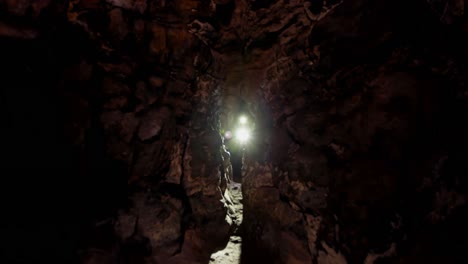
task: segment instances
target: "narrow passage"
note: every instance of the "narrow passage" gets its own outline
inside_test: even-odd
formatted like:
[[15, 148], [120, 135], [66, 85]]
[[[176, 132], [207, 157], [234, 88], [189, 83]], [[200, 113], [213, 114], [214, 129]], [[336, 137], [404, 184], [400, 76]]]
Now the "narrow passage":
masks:
[[224, 195], [228, 209], [228, 212], [226, 217], [228, 222], [232, 223], [234, 230], [233, 234], [232, 234], [226, 247], [218, 252], [213, 253], [210, 259], [210, 264], [217, 264], [240, 263], [241, 255], [241, 246], [242, 240], [239, 234], [239, 228], [242, 222], [243, 217], [243, 213], [242, 196], [241, 184], [231, 181], [228, 185]]

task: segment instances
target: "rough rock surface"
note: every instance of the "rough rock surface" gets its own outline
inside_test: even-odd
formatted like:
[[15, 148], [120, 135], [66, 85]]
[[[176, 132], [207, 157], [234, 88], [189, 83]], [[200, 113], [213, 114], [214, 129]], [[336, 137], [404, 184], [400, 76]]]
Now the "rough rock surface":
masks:
[[[55, 1], [0, 1], [0, 36], [2, 40], [2, 50], [13, 54], [6, 56], [2, 66], [14, 67], [5, 74], [25, 75], [17, 78], [31, 78], [50, 93], [52, 107], [57, 107], [59, 119], [57, 134], [64, 137], [65, 152], [58, 154], [61, 158], [47, 157], [59, 163], [61, 159], [70, 162], [64, 166], [77, 174], [67, 180], [76, 183], [77, 192], [67, 189], [69, 196], [64, 202], [76, 199], [82, 209], [71, 206], [72, 214], [79, 216], [71, 222], [83, 225], [84, 234], [72, 237], [75, 258], [80, 258], [82, 263], [186, 263], [205, 263], [216, 249], [223, 248], [229, 237], [230, 227], [225, 220], [227, 210], [222, 202], [226, 184], [222, 153], [223, 143], [219, 130], [220, 81], [213, 76], [219, 75], [212, 51], [202, 38], [190, 32], [188, 25], [196, 17], [207, 17], [215, 12], [207, 1], [144, 1], [122, 0], [116, 1], [74, 0], [59, 3]], [[25, 142], [24, 147], [45, 149], [50, 146]], [[22, 166], [20, 155], [11, 158], [10, 166]], [[38, 47], [22, 56], [25, 44]], [[6, 94], [6, 100], [16, 100], [16, 94]], [[10, 254], [5, 262], [14, 261], [16, 255]], [[26, 165], [35, 168], [35, 163]], [[40, 66], [45, 62], [51, 65]]]
[[[268, 259], [269, 263], [373, 263], [379, 259], [391, 262], [409, 262], [454, 263], [466, 261], [466, 256], [453, 249], [466, 246], [465, 228], [450, 225], [466, 218], [466, 185], [460, 184], [466, 169], [463, 164], [464, 142], [454, 149], [454, 130], [466, 131], [466, 125], [448, 119], [456, 113], [466, 117], [466, 98], [463, 85], [467, 73], [463, 66], [467, 50], [454, 42], [456, 38], [467, 38], [460, 15], [453, 11], [460, 1], [442, 1], [446, 13], [441, 17], [434, 17], [432, 2], [427, 4], [407, 4], [400, 1], [346, 1], [330, 7], [323, 6], [319, 16], [296, 10], [294, 4], [304, 3], [300, 1], [278, 2], [253, 12], [248, 29], [249, 45], [244, 52], [256, 58], [242, 66], [250, 78], [243, 83], [259, 85], [255, 92], [242, 93], [259, 125], [258, 137], [249, 148], [243, 173], [244, 215], [243, 260], [247, 263]], [[274, 40], [265, 42], [268, 46], [255, 46], [260, 40], [261, 25], [267, 25], [263, 32], [275, 32]], [[424, 14], [416, 21], [412, 20], [415, 12]], [[453, 170], [449, 169], [449, 156], [455, 157], [451, 164]], [[273, 18], [278, 11], [284, 20]], [[298, 29], [307, 22], [307, 31]], [[456, 243], [450, 236], [460, 237]], [[438, 18], [447, 25], [440, 26]], [[281, 13], [280, 8], [289, 12]]]
[[388, 0], [193, 0], [157, 1], [123, 0], [18, 1], [0, 0], [0, 71], [2, 75], [1, 116], [5, 128], [0, 130], [6, 175], [1, 200], [6, 223], [0, 225], [6, 244], [1, 263], [34, 263], [39, 262], [80, 263], [208, 263], [211, 254], [225, 246], [238, 220], [229, 209], [229, 183], [233, 173], [220, 131], [234, 128], [238, 112], [244, 110], [255, 124], [251, 143], [247, 146], [243, 168], [243, 188], [242, 263], [467, 263], [467, 160], [468, 91], [466, 87], [467, 25], [463, 0], [434, 0], [420, 1]]
[[210, 264], [217, 264], [240, 263], [241, 259], [242, 251], [242, 239], [239, 235], [239, 228], [242, 223], [243, 219], [243, 214], [242, 193], [241, 184], [237, 183], [230, 181], [232, 182], [228, 182], [224, 197], [225, 197], [226, 201], [225, 203], [228, 209], [228, 213], [226, 217], [227, 222], [232, 226], [233, 231], [228, 243], [224, 249], [218, 251], [213, 253], [210, 258]]

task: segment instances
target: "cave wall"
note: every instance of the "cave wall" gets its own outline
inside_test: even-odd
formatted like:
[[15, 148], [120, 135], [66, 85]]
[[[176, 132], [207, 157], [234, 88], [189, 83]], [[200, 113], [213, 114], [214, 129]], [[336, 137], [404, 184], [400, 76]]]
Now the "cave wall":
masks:
[[[463, 94], [466, 72], [463, 66], [466, 55], [466, 32], [459, 8], [461, 1], [440, 3], [446, 12], [432, 2], [376, 1], [344, 1], [335, 6], [323, 6], [318, 15], [302, 8], [300, 1], [278, 2], [264, 9], [251, 11], [253, 33], [257, 24], [271, 22], [264, 28], [280, 28], [267, 48], [254, 45], [262, 39], [252, 33], [246, 55], [260, 54], [258, 62], [247, 62], [247, 69], [262, 62], [264, 71], [256, 71], [260, 93], [250, 99], [258, 104], [257, 120], [267, 119], [261, 127], [261, 138], [252, 143], [243, 168], [244, 214], [243, 260], [248, 263], [267, 259], [271, 263], [373, 263], [377, 261], [396, 262], [459, 263], [467, 260], [461, 249], [466, 247], [466, 228], [459, 223], [466, 220], [466, 186], [464, 182], [466, 141], [464, 135], [454, 141], [455, 134], [466, 132], [466, 124], [453, 118], [458, 117], [464, 120], [466, 116], [466, 98]], [[280, 23], [273, 18], [276, 13], [284, 15]], [[303, 30], [304, 20], [316, 18]], [[262, 12], [269, 15], [261, 20]]]
[[[247, 146], [242, 190], [244, 195], [243, 262], [263, 261], [274, 263], [373, 263], [378, 259], [389, 262], [465, 263], [466, 233], [466, 135], [466, 25], [463, 1], [324, 1], [288, 0], [266, 1], [201, 0], [151, 1], [130, 0], [0, 1], [0, 32], [2, 84], [2, 167], [6, 173], [1, 202], [7, 216], [2, 221], [4, 260], [28, 263], [53, 259], [66, 264], [78, 259], [84, 263], [175, 263], [208, 262], [209, 254], [225, 244], [229, 231], [221, 196], [225, 183], [224, 167], [228, 166], [220, 131], [233, 127], [240, 103], [244, 101], [255, 124], [253, 141]], [[24, 240], [35, 246], [24, 246]]]
[[[220, 93], [219, 63], [202, 37], [192, 33], [188, 24], [198, 17], [210, 17], [216, 13], [210, 1], [93, 1], [1, 1], [0, 6], [1, 17], [0, 30], [4, 84], [2, 88], [2, 117], [7, 121], [1, 137], [7, 159], [2, 162], [2, 168], [12, 174], [6, 186], [5, 198], [12, 194], [25, 202], [12, 203], [5, 199], [11, 219], [5, 219], [6, 245], [5, 262], [20, 261], [29, 263], [45, 260], [56, 260], [64, 264], [79, 259], [80, 263], [157, 263], [206, 262], [213, 251], [226, 243], [230, 228], [225, 220], [226, 210], [221, 202], [225, 186], [222, 150], [223, 142], [219, 132]], [[34, 254], [23, 255], [19, 239], [35, 235], [44, 240]]]

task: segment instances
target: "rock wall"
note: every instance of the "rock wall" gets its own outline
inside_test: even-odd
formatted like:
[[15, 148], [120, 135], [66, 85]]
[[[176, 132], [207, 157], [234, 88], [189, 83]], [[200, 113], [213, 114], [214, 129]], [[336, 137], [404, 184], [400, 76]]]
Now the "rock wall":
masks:
[[[197, 18], [209, 17], [215, 15], [215, 7], [208, 1], [82, 1], [1, 1], [0, 6], [1, 11], [0, 34], [2, 43], [3, 67], [12, 67], [5, 75], [11, 75], [12, 85], [4, 86], [5, 101], [14, 103], [23, 96], [35, 96], [40, 86], [49, 101], [25, 102], [24, 107], [37, 122], [37, 133], [52, 134], [49, 142], [24, 142], [20, 145], [7, 144], [7, 149], [12, 152], [22, 149], [32, 149], [33, 153], [22, 152], [3, 165], [11, 170], [22, 165], [38, 174], [48, 173], [51, 185], [47, 187], [43, 180], [37, 180], [41, 194], [24, 191], [31, 200], [48, 193], [51, 197], [34, 203], [49, 208], [43, 220], [34, 220], [39, 229], [51, 221], [63, 221], [64, 227], [48, 226], [46, 233], [83, 231], [66, 237], [67, 257], [87, 263], [207, 263], [212, 252], [224, 246], [229, 237], [230, 227], [225, 220], [226, 210], [221, 200], [226, 186], [222, 155], [223, 143], [220, 133], [219, 118], [221, 95], [220, 63], [202, 35], [197, 35], [189, 24]], [[53, 109], [45, 114], [59, 115], [48, 123], [39, 121], [41, 113], [34, 113], [34, 108], [40, 109], [49, 104]], [[38, 256], [25, 256], [27, 262], [58, 257], [46, 250]], [[20, 139], [15, 134], [26, 127], [11, 125], [3, 138]], [[6, 105], [4, 111], [7, 119], [21, 119], [20, 114], [15, 114], [14, 105]], [[64, 213], [55, 203], [59, 198], [71, 217], [66, 219], [56, 218]], [[6, 256], [6, 262], [17, 260], [18, 256], [13, 253]], [[35, 84], [18, 81], [30, 76]], [[41, 148], [42, 154], [35, 154], [34, 148]], [[29, 154], [48, 158], [28, 158]], [[68, 259], [59, 259], [61, 263], [71, 263]], [[14, 92], [19, 87], [25, 95]], [[21, 175], [26, 181], [34, 177]], [[56, 172], [54, 168], [63, 166], [62, 170]], [[29, 211], [27, 217], [35, 215]], [[9, 187], [16, 188], [17, 182]]]
[[[244, 165], [243, 185], [244, 197], [244, 225], [243, 256], [245, 263], [266, 260], [271, 263], [373, 263], [381, 258], [390, 263], [399, 262], [462, 263], [467, 257], [455, 248], [464, 248], [465, 227], [452, 225], [466, 218], [466, 190], [462, 174], [466, 173], [462, 156], [466, 149], [465, 139], [458, 144], [452, 141], [455, 131], [466, 131], [466, 125], [451, 119], [455, 115], [465, 119], [466, 111], [463, 83], [467, 72], [462, 67], [466, 51], [455, 39], [467, 39], [460, 15], [455, 15], [456, 3], [443, 2], [447, 12], [441, 19], [431, 3], [411, 3], [396, 1], [345, 1], [332, 6], [322, 6], [317, 15], [310, 9], [301, 9], [302, 1], [279, 2], [252, 12], [253, 25], [260, 25], [279, 12], [284, 20], [275, 19], [264, 28], [278, 28], [274, 40], [266, 42], [270, 46], [260, 48], [253, 44], [261, 38], [252, 34], [247, 54], [264, 54], [264, 58], [243, 67], [248, 69], [261, 62], [264, 70], [255, 72], [260, 92], [249, 98], [253, 105], [257, 101], [256, 119], [261, 121], [258, 141], [252, 143]], [[262, 21], [261, 12], [269, 15]], [[308, 22], [306, 31], [299, 29]]]
[[[466, 234], [466, 148], [467, 93], [465, 88], [466, 30], [463, 1], [413, 1], [227, 0], [211, 1], [197, 0], [151, 1], [129, 0], [0, 1], [0, 31], [2, 83], [2, 145], [6, 156], [1, 165], [10, 174], [1, 201], [9, 217], [1, 226], [10, 247], [4, 261], [29, 263], [53, 259], [65, 264], [77, 259], [84, 263], [207, 263], [211, 253], [226, 243], [230, 229], [225, 220], [226, 209], [222, 203], [228, 160], [219, 131], [232, 127], [240, 104], [245, 104], [255, 126], [253, 139], [247, 147], [242, 188], [244, 207], [242, 262], [285, 263], [373, 263], [382, 257], [389, 262], [465, 263]], [[25, 238], [35, 245], [23, 255]]]

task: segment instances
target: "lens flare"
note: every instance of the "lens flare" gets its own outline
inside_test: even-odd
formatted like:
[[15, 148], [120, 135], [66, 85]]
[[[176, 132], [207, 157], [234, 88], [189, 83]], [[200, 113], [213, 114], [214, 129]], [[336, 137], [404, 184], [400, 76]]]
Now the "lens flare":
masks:
[[230, 131], [226, 131], [224, 135], [226, 139], [231, 139], [232, 137], [232, 132]]

